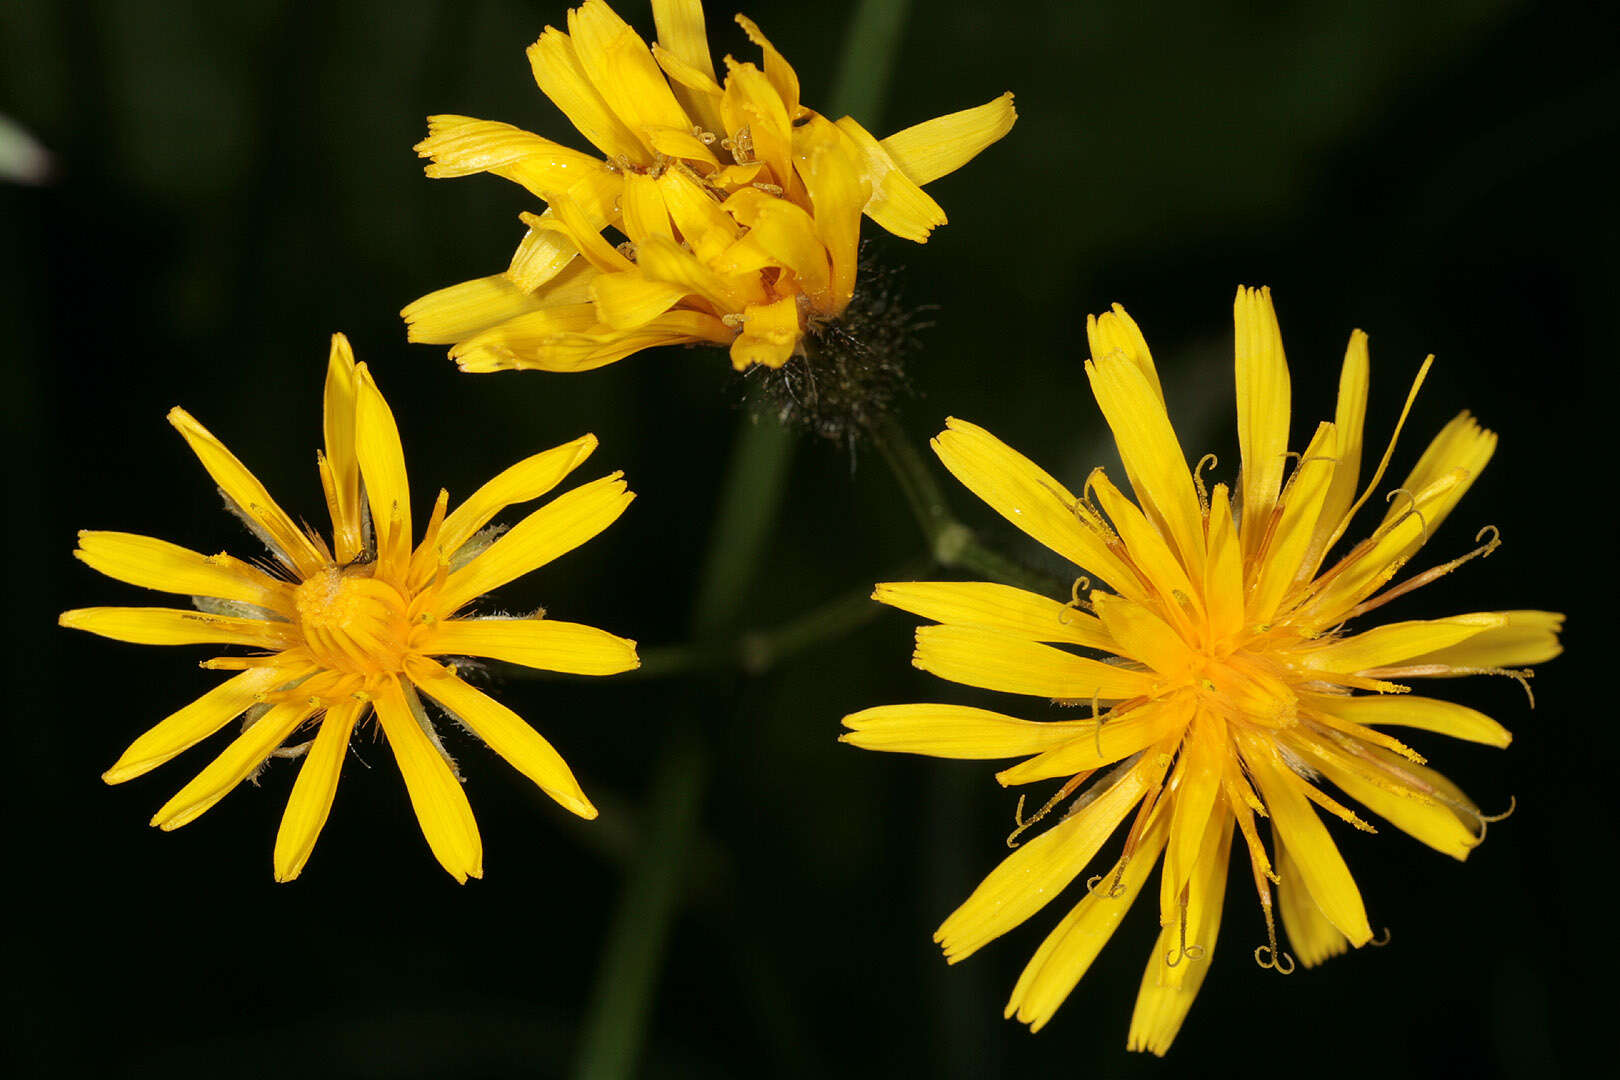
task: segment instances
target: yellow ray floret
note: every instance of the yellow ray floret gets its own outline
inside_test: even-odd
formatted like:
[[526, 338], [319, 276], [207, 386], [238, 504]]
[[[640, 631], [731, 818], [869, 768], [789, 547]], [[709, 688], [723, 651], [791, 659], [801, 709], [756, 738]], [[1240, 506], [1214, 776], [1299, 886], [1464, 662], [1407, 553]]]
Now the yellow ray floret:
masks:
[[599, 158], [501, 123], [449, 115], [429, 117], [427, 138], [415, 147], [433, 178], [488, 172], [518, 184], [547, 204], [546, 213], [522, 215], [529, 229], [505, 273], [450, 286], [418, 299], [403, 310], [412, 341], [447, 344], [462, 370], [587, 370], [655, 345], [702, 342], [728, 346], [735, 368], [784, 365], [819, 323], [841, 315], [854, 296], [862, 216], [902, 238], [923, 244], [947, 216], [922, 186], [961, 167], [1008, 132], [1017, 118], [1010, 92], [971, 109], [928, 120], [879, 141], [851, 116], [832, 122], [801, 102], [798, 74], [753, 21], [739, 14], [735, 21], [762, 54], [762, 67], [725, 56], [723, 81], [714, 70], [700, 0], [656, 0], [657, 39], [650, 48], [603, 0], [589, 0], [567, 14], [567, 33], [549, 26], [528, 52], [537, 85], [603, 157]]
[[[1366, 334], [1354, 332], [1345, 356], [1334, 420], [1316, 425], [1299, 454], [1290, 452], [1290, 378], [1269, 290], [1240, 289], [1233, 307], [1240, 475], [1209, 490], [1179, 444], [1144, 336], [1122, 308], [1088, 319], [1088, 377], [1138, 500], [1134, 502], [1097, 469], [1075, 493], [982, 428], [952, 418], [933, 444], [946, 468], [1003, 517], [1074, 565], [1078, 580], [1068, 602], [989, 582], [891, 582], [878, 585], [873, 598], [933, 622], [918, 629], [914, 665], [953, 682], [1090, 709], [1077, 719], [1031, 720], [949, 703], [877, 706], [846, 717], [843, 740], [868, 749], [970, 759], [1023, 758], [995, 775], [1005, 785], [1063, 779], [1038, 812], [1020, 818], [1008, 842], [1015, 848], [934, 935], [953, 964], [1033, 915], [1084, 874], [1112, 833], [1124, 829], [1123, 849], [1033, 955], [1005, 1009], [1036, 1031], [1051, 1021], [1158, 865], [1160, 934], [1140, 985], [1127, 1045], [1163, 1055], [1180, 1029], [1213, 958], [1234, 835], [1241, 835], [1269, 937], [1254, 953], [1261, 966], [1284, 973], [1368, 943], [1374, 937], [1360, 890], [1318, 809], [1366, 832], [1377, 828], [1325, 789], [1329, 783], [1380, 820], [1459, 860], [1481, 842], [1489, 816], [1387, 729], [1412, 728], [1505, 748], [1512, 736], [1476, 709], [1411, 694], [1404, 680], [1491, 673], [1528, 681], [1528, 668], [1558, 655], [1563, 616], [1535, 610], [1489, 611], [1351, 627], [1352, 622], [1498, 546], [1494, 528], [1480, 531], [1474, 551], [1415, 574], [1406, 567], [1486, 466], [1497, 439], [1464, 412], [1444, 428], [1420, 458], [1367, 538], [1329, 557], [1388, 469], [1395, 438], [1363, 487], [1359, 479], [1369, 371]], [[1280, 950], [1274, 925], [1279, 912], [1294, 953]], [[1068, 801], [1047, 831], [1025, 835]], [[1269, 819], [1271, 854], [1255, 822]]]
[[260, 652], [206, 661], [203, 666], [237, 673], [138, 737], [102, 777], [112, 785], [143, 775], [241, 718], [240, 732], [204, 770], [158, 811], [151, 823], [169, 831], [197, 818], [274, 756], [303, 756], [275, 842], [273, 865], [278, 882], [300, 874], [329, 815], [352, 732], [373, 717], [397, 762], [424, 837], [437, 860], [459, 881], [483, 875], [482, 844], [459, 775], [422, 700], [428, 698], [572, 813], [594, 819], [596, 812], [562, 757], [516, 714], [458, 677], [452, 657], [471, 656], [579, 675], [611, 675], [639, 666], [634, 642], [588, 626], [549, 619], [480, 616], [469, 608], [482, 595], [559, 557], [611, 525], [633, 498], [617, 472], [572, 490], [533, 511], [497, 540], [486, 527], [503, 510], [547, 495], [597, 447], [591, 435], [529, 457], [496, 476], [451, 512], [441, 490], [418, 543], [414, 543], [411, 496], [398, 428], [385, 398], [341, 334], [334, 337], [325, 390], [325, 446], [317, 461], [333, 525], [333, 543], [295, 526], [248, 470], [209, 432], [179, 408], [169, 416], [237, 512], [270, 551], [263, 569], [224, 554], [204, 555], [155, 538], [116, 532], [81, 531], [77, 557], [105, 575], [141, 587], [194, 598], [199, 609], [87, 607], [63, 613], [60, 624], [120, 640], [148, 644], [237, 644]]

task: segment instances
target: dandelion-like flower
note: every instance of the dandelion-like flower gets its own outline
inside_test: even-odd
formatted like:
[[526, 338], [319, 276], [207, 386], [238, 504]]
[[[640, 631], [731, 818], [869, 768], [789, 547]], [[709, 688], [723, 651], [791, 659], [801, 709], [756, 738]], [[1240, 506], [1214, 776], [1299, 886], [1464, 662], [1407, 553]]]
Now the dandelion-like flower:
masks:
[[[846, 718], [846, 741], [871, 749], [977, 759], [1028, 757], [996, 776], [1005, 785], [1065, 778], [1055, 795], [1008, 838], [1015, 848], [934, 935], [953, 964], [1032, 916], [1088, 868], [1109, 837], [1130, 818], [1122, 851], [1042, 944], [1019, 977], [1005, 1010], [1037, 1031], [1048, 1022], [1102, 948], [1158, 864], [1160, 935], [1143, 977], [1129, 1033], [1129, 1047], [1164, 1054], [1179, 1029], [1213, 959], [1234, 832], [1242, 834], [1270, 942], [1255, 951], [1261, 965], [1287, 974], [1295, 962], [1276, 942], [1272, 886], [1298, 961], [1308, 966], [1374, 939], [1358, 888], [1314, 806], [1366, 832], [1373, 826], [1324, 790], [1323, 781], [1429, 846], [1461, 860], [1482, 840], [1489, 817], [1385, 727], [1408, 727], [1501, 747], [1511, 735], [1490, 717], [1460, 705], [1412, 694], [1400, 680], [1492, 673], [1528, 678], [1518, 667], [1556, 656], [1562, 616], [1538, 611], [1483, 612], [1348, 631], [1345, 626], [1497, 546], [1491, 528], [1473, 552], [1391, 584], [1482, 471], [1497, 442], [1465, 412], [1444, 427], [1392, 498], [1373, 534], [1330, 563], [1325, 560], [1382, 479], [1401, 426], [1358, 497], [1368, 373], [1367, 337], [1352, 333], [1342, 371], [1336, 417], [1319, 425], [1289, 472], [1290, 379], [1269, 292], [1240, 289], [1235, 303], [1237, 408], [1242, 473], [1236, 494], [1187, 468], [1144, 337], [1121, 307], [1088, 321], [1088, 376], [1137, 498], [1134, 503], [1098, 468], [1076, 495], [985, 430], [953, 419], [932, 445], [950, 472], [999, 513], [1113, 591], [1077, 581], [1070, 604], [992, 583], [880, 583], [874, 598], [939, 623], [918, 629], [914, 666], [967, 685], [1092, 707], [1091, 718], [1033, 722], [975, 708], [932, 703], [872, 708]], [[1017, 847], [1022, 833], [1077, 793], [1055, 826]], [[1270, 819], [1271, 852], [1256, 827], [1257, 815]]]
[[589, 819], [597, 814], [562, 757], [516, 714], [461, 678], [449, 657], [478, 657], [574, 674], [608, 675], [637, 667], [636, 643], [588, 626], [544, 618], [477, 617], [467, 610], [478, 598], [576, 548], [615, 521], [633, 498], [617, 472], [565, 492], [505, 532], [488, 525], [504, 509], [544, 496], [587, 458], [597, 445], [591, 435], [527, 458], [498, 475], [448, 514], [448, 493], [440, 490], [419, 545], [412, 547], [412, 512], [403, 453], [394, 417], [364, 364], [356, 365], [344, 336], [334, 339], [325, 390], [325, 452], [316, 458], [333, 524], [332, 544], [294, 523], [247, 468], [187, 412], [175, 407], [168, 416], [220, 489], [229, 508], [267, 545], [273, 558], [257, 566], [222, 553], [208, 556], [153, 538], [117, 532], [81, 531], [76, 556], [103, 574], [139, 586], [192, 597], [198, 610], [104, 606], [65, 612], [60, 624], [143, 645], [245, 645], [256, 653], [205, 660], [202, 667], [238, 673], [138, 737], [102, 778], [113, 785], [142, 775], [243, 717], [240, 734], [153, 817], [152, 824], [171, 831], [196, 819], [273, 757], [303, 757], [274, 845], [274, 874], [279, 882], [299, 875], [329, 814], [351, 734], [374, 716], [398, 764], [420, 827], [436, 859], [459, 881], [482, 876], [481, 839], [458, 773], [421, 701], [427, 697], [571, 812]]
[[[750, 19], [736, 19], [763, 55], [763, 68], [727, 57], [724, 85], [715, 79], [700, 0], [654, 0], [657, 41], [651, 48], [602, 0], [589, 0], [567, 14], [568, 34], [549, 27], [527, 51], [538, 86], [604, 157], [600, 159], [506, 124], [457, 116], [430, 117], [428, 138], [416, 146], [432, 178], [490, 172], [520, 184], [548, 205], [545, 213], [521, 215], [529, 229], [505, 273], [452, 286], [417, 300], [403, 310], [412, 341], [453, 345], [450, 354], [464, 371], [531, 368], [574, 372], [599, 367], [655, 345], [704, 342], [729, 346], [734, 367], [780, 367], [798, 350], [805, 335], [844, 312], [854, 295], [862, 213], [893, 234], [921, 243], [947, 216], [922, 186], [958, 168], [1009, 131], [1016, 117], [1010, 95], [876, 139], [850, 116], [833, 122], [801, 103], [799, 76]], [[626, 238], [616, 246], [601, 234], [611, 227]]]

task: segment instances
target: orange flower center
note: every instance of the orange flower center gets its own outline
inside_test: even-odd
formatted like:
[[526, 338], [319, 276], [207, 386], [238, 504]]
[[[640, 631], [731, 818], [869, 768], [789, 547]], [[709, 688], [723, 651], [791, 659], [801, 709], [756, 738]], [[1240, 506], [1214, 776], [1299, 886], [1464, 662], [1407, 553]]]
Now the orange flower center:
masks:
[[299, 585], [294, 594], [299, 624], [307, 648], [319, 663], [332, 670], [367, 675], [389, 674], [402, 670], [408, 638], [407, 599], [395, 586], [371, 576], [371, 567], [356, 568], [346, 571], [330, 567]]

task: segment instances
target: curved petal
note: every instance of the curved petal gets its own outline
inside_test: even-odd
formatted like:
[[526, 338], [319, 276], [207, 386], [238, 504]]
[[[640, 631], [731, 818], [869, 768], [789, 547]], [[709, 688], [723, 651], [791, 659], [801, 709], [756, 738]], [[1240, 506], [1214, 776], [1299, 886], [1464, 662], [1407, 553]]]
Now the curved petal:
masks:
[[220, 616], [196, 610], [159, 608], [97, 607], [71, 610], [59, 615], [59, 625], [126, 642], [155, 645], [232, 644], [279, 650], [293, 644], [297, 632], [289, 622]]
[[992, 690], [1073, 701], [1120, 700], [1152, 692], [1154, 681], [1150, 674], [1087, 658], [1001, 632], [969, 626], [939, 625], [918, 628], [913, 666], [952, 681]]
[[118, 784], [142, 775], [209, 737], [254, 705], [265, 692], [296, 679], [308, 672], [307, 668], [266, 667], [249, 669], [220, 684], [164, 719], [137, 738], [101, 777], [107, 784]]
[[438, 862], [463, 885], [468, 877], [482, 877], [482, 847], [477, 825], [462, 787], [442, 753], [415, 718], [396, 679], [390, 678], [380, 687], [373, 701], [377, 716], [399, 768], [422, 833]]
[[[1089, 892], [1043, 942], [1022, 971], [1003, 1014], [1028, 1024], [1032, 1034], [1041, 1030], [1079, 982], [1125, 916], [1157, 862], [1165, 840], [1165, 815], [1157, 814], [1145, 832], [1133, 857], [1115, 865], [1104, 878], [1111, 887]], [[1116, 880], [1120, 886], [1117, 895], [1111, 884]]]
[[595, 435], [587, 434], [570, 442], [533, 455], [504, 470], [478, 489], [445, 518], [437, 539], [442, 552], [452, 554], [470, 540], [499, 513], [510, 506], [539, 498], [551, 490], [589, 457], [599, 445]]
[[80, 530], [74, 555], [93, 569], [116, 580], [164, 592], [231, 600], [285, 613], [290, 607], [286, 585], [255, 567], [223, 553], [209, 557], [159, 539], [121, 532]]
[[352, 730], [363, 706], [360, 702], [348, 701], [329, 709], [299, 770], [282, 817], [274, 847], [273, 862], [275, 879], [279, 882], [290, 882], [300, 874], [329, 815]]
[[598, 812], [585, 795], [566, 762], [547, 741], [510, 709], [467, 684], [446, 668], [425, 664], [413, 665], [412, 680], [420, 690], [450, 712], [494, 751], [566, 809], [587, 820], [596, 818]]
[[933, 936], [953, 965], [1026, 920], [1047, 904], [1081, 873], [1146, 791], [1145, 769], [1138, 767], [1126, 772], [1117, 782], [1056, 825], [1019, 847], [990, 873], [963, 904], [947, 918]]
[[303, 576], [308, 576], [327, 562], [326, 556], [275, 502], [260, 481], [215, 437], [183, 409], [175, 407], [168, 413], [168, 420], [184, 438], [230, 504], [255, 533], [279, 556], [283, 558]]
[[845, 717], [842, 722], [850, 731], [839, 736], [839, 740], [868, 750], [911, 753], [953, 759], [997, 759], [1038, 753], [1069, 741], [1090, 730], [1090, 722], [1030, 722], [983, 709], [943, 704], [906, 704], [869, 708]]
[[314, 706], [300, 702], [274, 706], [251, 724], [194, 779], [164, 805], [152, 818], [151, 824], [167, 832], [179, 828], [199, 817], [262, 765], [266, 760], [314, 710]]
[[871, 599], [939, 623], [976, 626], [1011, 634], [1030, 641], [1068, 643], [1118, 653], [1118, 649], [1097, 617], [1035, 593], [1007, 585], [985, 582], [893, 582], [877, 584]]
[[1073, 494], [1041, 468], [984, 429], [953, 417], [931, 445], [947, 469], [965, 486], [989, 506], [1036, 541], [1123, 592], [1134, 584], [1134, 576], [1110, 549], [1103, 534], [1080, 519], [1083, 507]]
[[452, 613], [472, 600], [534, 570], [586, 542], [613, 523], [635, 497], [627, 489], [621, 473], [617, 472], [565, 493], [530, 514], [462, 568], [450, 574], [437, 600], [438, 611]]
[[961, 167], [1010, 131], [1017, 118], [1012, 92], [1007, 92], [983, 105], [934, 118], [894, 133], [881, 141], [881, 145], [903, 173], [915, 184], [924, 185]]
[[499, 660], [542, 670], [584, 675], [612, 675], [639, 667], [635, 642], [589, 626], [549, 619], [484, 619], [453, 619], [439, 622], [419, 650], [426, 655], [464, 655]]

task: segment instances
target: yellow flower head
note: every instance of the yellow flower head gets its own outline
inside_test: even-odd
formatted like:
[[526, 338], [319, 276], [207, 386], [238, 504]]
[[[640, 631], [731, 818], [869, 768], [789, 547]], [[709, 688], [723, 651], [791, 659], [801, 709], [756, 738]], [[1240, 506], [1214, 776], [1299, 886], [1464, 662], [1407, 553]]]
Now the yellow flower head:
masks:
[[[726, 57], [724, 84], [715, 79], [700, 0], [653, 0], [658, 39], [651, 48], [602, 0], [589, 0], [567, 14], [568, 34], [549, 27], [527, 51], [538, 86], [603, 156], [602, 160], [503, 123], [453, 116], [430, 117], [428, 138], [416, 146], [432, 178], [490, 172], [514, 181], [548, 204], [545, 213], [522, 215], [529, 229], [506, 272], [439, 290], [403, 309], [412, 341], [453, 345], [450, 354], [464, 371], [531, 368], [577, 372], [611, 363], [652, 345], [705, 342], [728, 346], [736, 369], [784, 364], [818, 322], [840, 316], [854, 295], [862, 213], [896, 235], [921, 243], [947, 216], [921, 186], [958, 168], [1009, 131], [1016, 117], [1010, 93], [976, 108], [927, 121], [878, 141], [849, 116], [833, 122], [801, 103], [798, 75], [750, 19], [736, 19], [763, 54], [763, 68]], [[626, 239], [617, 245], [601, 234], [611, 227]]]
[[[921, 704], [873, 708], [846, 718], [846, 741], [871, 749], [979, 759], [1028, 757], [997, 775], [1003, 785], [1066, 779], [1044, 809], [1021, 823], [1009, 843], [1075, 792], [1081, 793], [1057, 824], [1016, 849], [935, 933], [949, 961], [957, 962], [1028, 918], [1086, 870], [1111, 834], [1131, 819], [1120, 858], [1100, 874], [1028, 963], [1005, 1009], [1036, 1031], [1047, 1023], [1101, 949], [1158, 863], [1161, 934], [1147, 965], [1130, 1028], [1129, 1047], [1163, 1054], [1176, 1034], [1213, 958], [1234, 831], [1241, 833], [1271, 940], [1255, 951], [1260, 964], [1287, 973], [1295, 963], [1275, 942], [1271, 885], [1278, 885], [1282, 920], [1299, 961], [1309, 966], [1374, 938], [1359, 891], [1314, 805], [1362, 830], [1373, 827], [1323, 790], [1322, 780], [1427, 845], [1461, 860], [1481, 841], [1488, 819], [1463, 793], [1382, 728], [1401, 725], [1503, 747], [1511, 737], [1497, 722], [1470, 708], [1410, 694], [1397, 680], [1497, 672], [1557, 656], [1562, 616], [1538, 611], [1485, 612], [1346, 631], [1346, 624], [1495, 547], [1496, 536], [1469, 555], [1391, 584], [1484, 468], [1497, 440], [1464, 412], [1441, 431], [1397, 490], [1374, 532], [1333, 562], [1324, 560], [1383, 477], [1395, 438], [1358, 497], [1369, 361], [1365, 334], [1352, 334], [1344, 363], [1335, 420], [1318, 425], [1299, 456], [1289, 453], [1290, 378], [1269, 292], [1240, 289], [1235, 303], [1237, 408], [1241, 461], [1238, 495], [1190, 470], [1172, 426], [1146, 342], [1121, 307], [1088, 321], [1090, 384], [1117, 443], [1135, 502], [1096, 469], [1076, 496], [1034, 464], [977, 426], [952, 419], [932, 445], [948, 469], [974, 493], [1028, 534], [1111, 587], [1065, 603], [990, 583], [881, 583], [874, 598], [939, 623], [918, 629], [914, 665], [957, 683], [1091, 707], [1091, 718], [1036, 723], [961, 705]], [[1256, 815], [1270, 819], [1270, 855], [1257, 829]]]
[[459, 881], [482, 876], [482, 841], [458, 776], [417, 693], [427, 696], [571, 812], [592, 819], [597, 813], [554, 748], [510, 710], [461, 679], [445, 657], [474, 656], [575, 674], [610, 675], [638, 666], [634, 642], [582, 625], [542, 618], [478, 618], [465, 611], [477, 598], [581, 545], [616, 520], [633, 498], [618, 472], [570, 490], [502, 534], [485, 526], [505, 508], [544, 496], [590, 455], [597, 441], [589, 435], [526, 459], [493, 478], [450, 514], [441, 489], [420, 543], [413, 549], [411, 504], [402, 449], [394, 418], [365, 365], [356, 365], [345, 337], [334, 339], [325, 391], [325, 453], [317, 461], [333, 525], [332, 544], [295, 524], [258, 481], [214, 436], [179, 407], [168, 414], [234, 511], [268, 547], [274, 560], [256, 566], [224, 554], [208, 556], [149, 537], [113, 532], [81, 531], [77, 557], [103, 574], [139, 586], [193, 597], [198, 609], [104, 607], [67, 611], [60, 624], [124, 641], [162, 645], [217, 644], [247, 646], [257, 653], [204, 661], [204, 668], [239, 672], [139, 737], [102, 777], [113, 785], [140, 776], [243, 717], [240, 735], [153, 817], [152, 824], [169, 831], [193, 821], [274, 756], [304, 756], [273, 849], [275, 878], [284, 882], [299, 875], [328, 816], [351, 732], [373, 714], [402, 773], [417, 819], [435, 857]]

